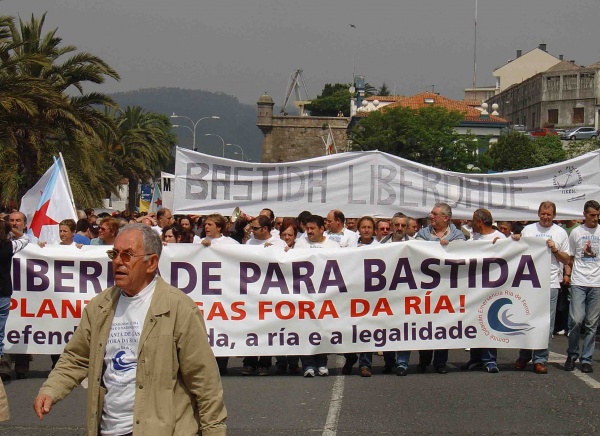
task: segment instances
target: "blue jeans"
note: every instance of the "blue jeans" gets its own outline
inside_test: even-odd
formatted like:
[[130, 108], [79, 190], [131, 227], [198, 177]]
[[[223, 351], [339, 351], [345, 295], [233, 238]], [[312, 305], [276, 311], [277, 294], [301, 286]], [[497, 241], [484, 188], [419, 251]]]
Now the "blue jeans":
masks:
[[0, 297], [0, 355], [1, 357], [4, 353], [3, 349], [4, 347], [5, 327], [9, 314], [11, 297]]
[[497, 348], [470, 348], [470, 362], [480, 362], [486, 365], [489, 363], [495, 363], [497, 359]]
[[[359, 368], [365, 367], [372, 368], [372, 352], [368, 352], [366, 353], [360, 353], [359, 360]], [[387, 351], [383, 353], [384, 361], [385, 366], [392, 368], [396, 366], [396, 361], [395, 352]]]
[[[575, 358], [579, 357], [581, 363], [592, 363], [592, 357], [595, 345], [595, 337], [598, 321], [600, 314], [600, 287], [590, 287], [578, 286], [572, 285], [570, 291], [571, 296], [569, 329], [568, 336], [568, 347], [567, 352], [569, 357]], [[582, 325], [584, 328], [582, 350], [579, 355], [579, 344], [580, 332]]]
[[412, 351], [398, 351], [396, 354], [396, 367], [406, 369], [408, 368], [408, 364], [411, 352]]
[[[545, 364], [548, 360], [548, 346], [544, 349], [531, 350], [527, 349], [521, 349], [519, 353], [519, 358], [524, 360], [526, 363], [533, 359], [533, 363], [540, 363]], [[549, 344], [554, 331], [554, 327], [558, 297], [560, 288], [551, 288], [550, 297], [550, 323], [548, 335], [548, 344]]]

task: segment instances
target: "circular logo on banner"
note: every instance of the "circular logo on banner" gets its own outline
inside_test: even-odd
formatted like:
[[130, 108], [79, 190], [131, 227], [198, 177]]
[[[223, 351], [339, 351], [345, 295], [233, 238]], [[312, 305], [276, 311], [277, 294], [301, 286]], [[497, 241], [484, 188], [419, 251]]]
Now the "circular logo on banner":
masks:
[[519, 321], [520, 318], [523, 319], [525, 315], [523, 308], [519, 309], [519, 305], [514, 305], [511, 298], [504, 297], [498, 299], [490, 304], [487, 315], [488, 324], [491, 329], [509, 336], [520, 335], [524, 335], [525, 332], [534, 329], [528, 323]]
[[565, 194], [576, 194], [577, 192], [576, 187], [582, 183], [583, 179], [579, 170], [575, 166], [571, 165], [567, 165], [564, 168], [557, 171], [553, 178], [553, 185], [560, 193]]

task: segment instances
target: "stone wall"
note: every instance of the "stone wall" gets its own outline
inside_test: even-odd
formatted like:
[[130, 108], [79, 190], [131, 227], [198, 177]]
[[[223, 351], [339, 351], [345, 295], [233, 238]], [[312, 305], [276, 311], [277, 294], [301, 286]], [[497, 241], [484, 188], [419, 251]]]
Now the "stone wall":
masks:
[[350, 118], [342, 117], [282, 116], [273, 116], [273, 102], [269, 96], [263, 95], [258, 102], [258, 114], [257, 125], [263, 133], [262, 156], [261, 162], [288, 162], [306, 159], [325, 155], [325, 144], [329, 131], [326, 125], [330, 125], [338, 152], [345, 151], [348, 141], [346, 129]]

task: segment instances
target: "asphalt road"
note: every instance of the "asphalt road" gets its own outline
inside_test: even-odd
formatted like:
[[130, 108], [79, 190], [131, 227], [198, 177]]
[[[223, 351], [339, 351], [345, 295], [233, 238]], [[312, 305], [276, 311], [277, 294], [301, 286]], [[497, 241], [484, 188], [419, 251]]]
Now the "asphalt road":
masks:
[[[241, 359], [231, 359], [229, 375], [223, 377], [226, 403], [229, 412], [228, 435], [328, 435], [382, 435], [449, 434], [459, 435], [514, 434], [600, 434], [600, 351], [595, 352], [596, 373], [566, 372], [561, 368], [565, 358], [566, 338], [561, 336], [552, 340], [549, 370], [548, 375], [535, 375], [530, 365], [526, 371], [513, 370], [512, 365], [517, 356], [517, 350], [499, 350], [499, 373], [462, 372], [457, 368], [469, 358], [465, 350], [451, 350], [450, 355], [450, 373], [443, 375], [434, 373], [414, 374], [419, 353], [412, 353], [408, 377], [381, 374], [383, 362], [381, 357], [376, 357], [373, 378], [361, 378], [356, 367], [352, 376], [342, 376], [340, 370], [344, 358], [330, 355], [330, 376], [307, 379], [299, 376], [244, 377], [240, 375]], [[79, 387], [40, 422], [32, 411], [31, 403], [50, 368], [50, 356], [36, 356], [28, 379], [8, 382], [6, 388], [11, 408], [12, 420], [0, 424], [0, 435], [84, 435], [85, 390]]]

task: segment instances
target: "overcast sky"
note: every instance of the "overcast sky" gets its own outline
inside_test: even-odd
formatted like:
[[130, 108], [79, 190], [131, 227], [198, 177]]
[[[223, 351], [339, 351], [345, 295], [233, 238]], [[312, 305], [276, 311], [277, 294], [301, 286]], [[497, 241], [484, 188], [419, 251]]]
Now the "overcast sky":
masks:
[[[45, 30], [57, 28], [64, 42], [99, 56], [116, 69], [122, 78], [120, 82], [110, 81], [100, 88], [105, 92], [125, 91], [151, 87], [176, 87], [221, 92], [235, 96], [243, 103], [253, 104], [266, 91], [281, 106], [290, 74], [300, 67], [311, 99], [320, 93], [325, 83], [351, 82], [354, 64], [356, 73], [364, 75], [367, 82], [378, 87], [385, 81], [395, 94], [406, 95], [432, 89], [450, 98], [462, 99], [464, 88], [473, 86], [475, 0], [295, 0], [2, 0], [0, 4], [0, 13], [29, 19], [32, 13], [38, 17], [47, 12]], [[516, 50], [528, 51], [545, 42], [549, 53], [586, 66], [600, 60], [600, 0], [478, 0], [477, 39], [477, 86], [494, 85], [493, 71], [515, 57]]]

